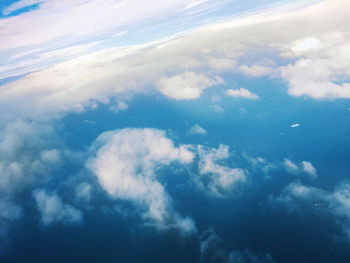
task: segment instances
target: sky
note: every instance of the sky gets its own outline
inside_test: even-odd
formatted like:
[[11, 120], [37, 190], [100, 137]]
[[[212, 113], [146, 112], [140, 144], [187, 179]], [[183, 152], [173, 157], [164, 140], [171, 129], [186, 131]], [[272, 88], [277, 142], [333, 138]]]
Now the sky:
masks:
[[275, 0], [271, 1], [239, 0], [146, 0], [5, 0], [0, 2], [0, 262], [189, 262], [208, 263], [347, 262], [350, 257], [350, 100], [350, 2], [346, 0]]

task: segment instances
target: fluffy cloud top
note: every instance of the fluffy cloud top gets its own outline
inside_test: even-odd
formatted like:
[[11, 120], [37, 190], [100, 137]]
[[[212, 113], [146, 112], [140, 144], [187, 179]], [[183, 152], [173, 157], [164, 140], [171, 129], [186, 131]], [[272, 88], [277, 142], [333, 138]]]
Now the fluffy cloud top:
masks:
[[60, 222], [64, 224], [71, 223], [79, 223], [83, 220], [83, 215], [81, 211], [73, 207], [72, 205], [63, 203], [61, 199], [57, 194], [48, 192], [44, 190], [40, 189], [33, 192], [33, 196], [36, 202], [39, 211], [41, 215], [41, 221], [43, 225], [47, 226], [54, 223]]
[[157, 179], [157, 171], [160, 167], [176, 163], [184, 165], [191, 163], [194, 157], [193, 153], [184, 144], [176, 148], [172, 141], [166, 137], [164, 132], [156, 129], [124, 129], [103, 133], [96, 141], [93, 147], [97, 150], [96, 156], [89, 160], [87, 165], [97, 177], [100, 184], [107, 192], [113, 198], [129, 201], [140, 207], [143, 212], [144, 218], [150, 220], [159, 228], [177, 228], [185, 233], [189, 233], [195, 230], [194, 222], [189, 218], [183, 218], [174, 211], [171, 204], [171, 198], [167, 193], [163, 186]]
[[219, 77], [215, 77], [215, 79], [212, 79], [206, 76], [200, 74], [196, 74], [192, 72], [185, 72], [185, 73], [178, 75], [170, 77], [164, 77], [159, 80], [157, 84], [157, 87], [163, 95], [179, 100], [184, 99], [194, 99], [199, 98], [203, 90], [214, 85], [222, 84], [225, 82]]

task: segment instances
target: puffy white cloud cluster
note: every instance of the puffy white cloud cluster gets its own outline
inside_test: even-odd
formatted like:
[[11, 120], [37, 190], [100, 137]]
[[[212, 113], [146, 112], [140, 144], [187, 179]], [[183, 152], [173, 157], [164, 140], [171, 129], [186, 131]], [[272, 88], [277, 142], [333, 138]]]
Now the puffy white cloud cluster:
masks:
[[311, 162], [306, 161], [302, 161], [299, 165], [295, 163], [289, 159], [285, 158], [283, 162], [284, 166], [288, 172], [296, 174], [301, 173], [306, 173], [309, 177], [314, 178], [318, 177], [317, 176], [317, 171], [315, 167], [313, 166]]
[[308, 37], [296, 41], [291, 44], [288, 55], [297, 59], [295, 63], [291, 64], [281, 69], [281, 76], [289, 82], [289, 93], [294, 96], [307, 96], [319, 99], [323, 99], [350, 98], [350, 86], [349, 82], [350, 74], [350, 46], [346, 41], [350, 36], [350, 31], [344, 33], [336, 32], [322, 35], [318, 38], [314, 37]]
[[158, 180], [157, 170], [162, 167], [177, 163], [183, 165], [191, 163], [195, 155], [190, 151], [186, 145], [182, 145], [175, 147], [172, 141], [166, 137], [165, 132], [159, 130], [146, 128], [144, 129], [126, 129], [107, 132], [99, 136], [92, 148], [96, 151], [96, 155], [87, 162], [87, 166], [97, 177], [100, 184], [107, 192], [111, 197], [122, 200], [130, 201], [140, 208], [145, 219], [152, 222], [158, 229], [175, 228], [180, 230], [184, 233], [190, 233], [196, 230], [194, 222], [189, 218], [184, 218], [174, 211], [171, 198], [164, 187]]
[[295, 162], [288, 158], [284, 158], [283, 160], [279, 161], [271, 161], [267, 159], [260, 156], [254, 157], [248, 155], [244, 152], [243, 156], [251, 165], [254, 170], [260, 170], [267, 175], [272, 171], [276, 171], [285, 170], [289, 173], [293, 175], [303, 176], [307, 176], [312, 179], [318, 178], [317, 170], [311, 162], [307, 161]]
[[20, 203], [18, 203], [17, 196], [25, 190], [29, 189], [35, 185], [49, 179], [51, 172], [60, 165], [62, 152], [58, 149], [60, 144], [53, 129], [50, 125], [18, 120], [7, 124], [6, 129], [0, 131], [0, 202], [1, 210], [0, 214], [1, 228], [0, 232], [5, 233], [8, 231], [8, 223], [20, 218], [22, 209]]
[[81, 211], [73, 207], [72, 205], [63, 203], [61, 198], [57, 194], [48, 192], [42, 189], [38, 189], [33, 191], [33, 196], [36, 202], [37, 208], [41, 215], [41, 221], [44, 226], [47, 226], [51, 224], [60, 222], [64, 224], [73, 223], [79, 223], [83, 220], [83, 215]]
[[326, 213], [333, 215], [341, 226], [344, 232], [350, 240], [350, 184], [346, 182], [340, 184], [332, 191], [328, 191], [318, 188], [302, 184], [299, 180], [291, 183], [285, 188], [280, 196], [270, 199], [272, 200], [285, 205], [291, 212], [299, 209], [297, 201], [303, 201], [307, 202], [312, 209], [315, 209], [321, 212]]
[[206, 147], [201, 145], [197, 146], [197, 149], [199, 157], [198, 166], [198, 170], [199, 174], [193, 178], [195, 185], [201, 190], [210, 195], [218, 197], [225, 197], [233, 194], [235, 189], [246, 182], [248, 177], [247, 171], [240, 168], [232, 168], [224, 164], [223, 161], [229, 158], [229, 147], [221, 143], [217, 149], [213, 148]]

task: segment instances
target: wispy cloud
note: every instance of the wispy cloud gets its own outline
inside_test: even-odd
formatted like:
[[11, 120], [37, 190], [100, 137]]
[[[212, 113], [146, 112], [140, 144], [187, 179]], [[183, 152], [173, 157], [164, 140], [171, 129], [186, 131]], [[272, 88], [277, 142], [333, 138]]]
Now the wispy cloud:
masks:
[[203, 135], [207, 134], [207, 132], [204, 128], [197, 124], [193, 126], [192, 126], [188, 132], [189, 135]]
[[249, 90], [242, 88], [238, 88], [240, 89], [230, 89], [226, 91], [227, 96], [238, 98], [242, 98], [255, 100], [259, 98], [259, 96], [253, 93], [252, 94]]
[[291, 183], [286, 187], [281, 195], [277, 197], [271, 198], [271, 201], [286, 205], [290, 212], [296, 211], [295, 209], [299, 210], [298, 201], [302, 200], [306, 201], [309, 206], [309, 209], [313, 209], [323, 213], [327, 213], [333, 215], [341, 226], [345, 235], [350, 239], [350, 184], [346, 182], [340, 184], [336, 187], [334, 191], [328, 191], [318, 188], [302, 184], [299, 180]]

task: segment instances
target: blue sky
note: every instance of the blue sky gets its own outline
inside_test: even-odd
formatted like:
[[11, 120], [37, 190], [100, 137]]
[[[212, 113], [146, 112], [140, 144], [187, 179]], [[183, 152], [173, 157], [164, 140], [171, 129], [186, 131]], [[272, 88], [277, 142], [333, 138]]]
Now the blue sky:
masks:
[[347, 0], [306, 1], [202, 1], [84, 0], [70, 1], [23, 0], [2, 2], [0, 8], [0, 198], [0, 262], [247, 262], [346, 262], [350, 256], [350, 161], [350, 73], [349, 18], [350, 5]]

